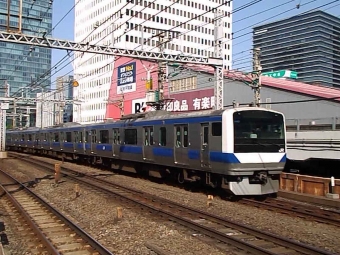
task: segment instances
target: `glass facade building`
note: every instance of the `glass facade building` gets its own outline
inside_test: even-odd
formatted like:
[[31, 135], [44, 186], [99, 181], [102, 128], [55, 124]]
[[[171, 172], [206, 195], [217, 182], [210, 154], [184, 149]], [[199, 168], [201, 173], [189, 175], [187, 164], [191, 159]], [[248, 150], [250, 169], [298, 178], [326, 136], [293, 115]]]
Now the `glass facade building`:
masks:
[[[47, 48], [41, 48], [33, 46], [12, 43], [0, 42], [0, 83], [4, 83], [6, 80], [10, 87], [10, 96], [21, 88], [27, 86], [33, 82], [38, 81], [37, 84], [39, 87], [43, 86], [49, 89], [51, 84], [50, 71], [52, 50]], [[47, 36], [51, 36], [52, 24], [52, 1], [48, 0], [30, 1], [32, 0], [23, 0], [22, 17], [22, 28], [21, 30], [23, 34], [42, 36], [45, 32]], [[7, 31], [8, 26], [11, 32], [17, 32], [19, 29], [19, 0], [10, 0], [10, 25], [7, 24], [8, 11], [7, 0], [0, 0], [0, 30]], [[4, 91], [1, 89], [2, 96]], [[40, 91], [34, 91], [35, 94]]]
[[340, 88], [340, 19], [322, 11], [314, 11], [282, 20], [258, 26], [253, 28], [253, 40], [254, 48], [259, 47], [261, 50], [261, 63], [263, 72], [267, 72], [285, 70], [297, 71], [298, 81], [313, 84], [317, 84], [336, 87]]

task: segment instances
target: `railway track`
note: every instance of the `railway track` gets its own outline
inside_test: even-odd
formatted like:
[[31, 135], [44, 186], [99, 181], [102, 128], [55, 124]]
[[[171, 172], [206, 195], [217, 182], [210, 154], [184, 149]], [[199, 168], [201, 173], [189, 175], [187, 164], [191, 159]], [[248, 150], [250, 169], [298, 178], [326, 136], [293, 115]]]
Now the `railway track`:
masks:
[[340, 216], [339, 212], [334, 211], [330, 210], [326, 210], [313, 206], [301, 205], [293, 202], [285, 201], [278, 199], [267, 199], [263, 202], [250, 199], [243, 199], [239, 201], [239, 203], [256, 207], [285, 214], [307, 219], [313, 220], [317, 222], [328, 224], [336, 226], [340, 226]]
[[[140, 208], [149, 213], [154, 213], [162, 217], [167, 220], [173, 221], [195, 232], [200, 239], [213, 245], [222, 250], [227, 250], [234, 246], [244, 252], [249, 252], [253, 254], [304, 254], [312, 255], [331, 254], [329, 252], [263, 231], [205, 212], [201, 210], [195, 209], [155, 196], [130, 188], [109, 182], [109, 181], [85, 174], [68, 168], [62, 167], [62, 172], [63, 176], [71, 179], [76, 182], [84, 184], [84, 186], [98, 190], [129, 204]], [[21, 160], [45, 170], [54, 171], [54, 166], [50, 163], [22, 156]]]
[[12, 215], [17, 223], [18, 231], [28, 233], [30, 235], [30, 243], [28, 244], [31, 254], [54, 254], [77, 255], [108, 255], [113, 254], [96, 241], [75, 224], [69, 220], [56, 209], [51, 206], [43, 199], [23, 184], [0, 169], [0, 181], [1, 179], [0, 190], [1, 194], [5, 195], [4, 202], [6, 208], [9, 215]]

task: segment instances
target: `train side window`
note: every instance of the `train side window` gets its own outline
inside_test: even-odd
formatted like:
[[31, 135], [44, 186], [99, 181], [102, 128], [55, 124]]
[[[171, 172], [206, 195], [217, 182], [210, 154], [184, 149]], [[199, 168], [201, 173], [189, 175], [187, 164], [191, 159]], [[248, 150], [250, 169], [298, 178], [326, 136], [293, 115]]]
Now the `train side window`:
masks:
[[59, 133], [54, 133], [54, 142], [59, 142]]
[[144, 142], [144, 146], [154, 145], [153, 144], [153, 127], [145, 127], [143, 128], [144, 130], [144, 138], [143, 136]]
[[203, 129], [203, 144], [206, 145], [209, 143], [209, 128], [208, 126], [204, 126]]
[[79, 139], [79, 132], [78, 131], [74, 131], [74, 143], [78, 143]]
[[85, 136], [85, 142], [90, 142], [91, 140], [91, 136], [89, 131], [86, 131]]
[[120, 130], [118, 129], [113, 129], [113, 143], [116, 144], [120, 144]]
[[121, 130], [117, 129], [117, 144], [120, 144], [120, 131]]
[[144, 145], [147, 146], [149, 145], [149, 128], [148, 127], [144, 127]]
[[176, 128], [176, 142], [175, 146], [177, 147], [181, 147], [182, 142], [181, 144], [181, 142], [182, 138], [181, 140], [182, 136], [181, 132], [181, 128], [182, 127], [178, 126]]
[[83, 132], [80, 132], [79, 139], [79, 143], [82, 143], [83, 141]]
[[124, 136], [125, 140], [125, 144], [136, 145], [137, 143], [137, 130], [135, 129], [126, 129], [124, 130], [125, 138]]
[[21, 141], [25, 141], [25, 137], [24, 134], [22, 134], [21, 139]]
[[160, 130], [160, 136], [159, 138], [160, 142], [160, 146], [166, 146], [166, 127], [161, 127]]
[[28, 134], [28, 141], [32, 141], [32, 134]]
[[212, 136], [221, 136], [222, 134], [222, 123], [220, 122], [214, 122], [216, 123], [212, 123]]
[[188, 135], [188, 127], [187, 125], [183, 127], [183, 146], [184, 148], [188, 147], [188, 142], [189, 144], [188, 140], [189, 142]]
[[105, 144], [109, 143], [109, 131], [107, 130], [102, 130], [98, 131], [100, 132], [100, 143], [105, 143]]
[[154, 132], [153, 131], [153, 127], [150, 127], [149, 130], [149, 139], [150, 145], [153, 145], [153, 138]]
[[72, 142], [72, 137], [71, 132], [66, 132], [66, 142]]
[[91, 130], [91, 133], [92, 143], [97, 143], [97, 139], [96, 130]]
[[59, 138], [60, 142], [64, 142], [64, 132], [60, 132]]

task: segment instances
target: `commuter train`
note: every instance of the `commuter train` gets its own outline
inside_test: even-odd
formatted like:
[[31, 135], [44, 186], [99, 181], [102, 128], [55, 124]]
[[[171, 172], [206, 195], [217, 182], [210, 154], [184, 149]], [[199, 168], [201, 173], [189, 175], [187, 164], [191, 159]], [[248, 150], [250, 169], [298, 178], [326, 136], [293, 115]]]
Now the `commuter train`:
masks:
[[283, 171], [286, 159], [286, 138], [285, 119], [282, 113], [267, 109], [255, 107], [238, 107], [222, 110], [211, 110], [200, 112], [176, 113], [165, 111], [152, 111], [124, 116], [119, 120], [97, 124], [83, 125], [76, 123], [68, 123], [61, 126], [41, 129], [37, 128], [22, 130], [7, 130], [6, 149], [45, 155], [103, 165], [114, 169], [147, 175], [158, 178], [172, 178], [180, 183], [189, 182], [198, 182], [202, 184], [225, 190], [232, 196], [250, 196], [276, 194], [278, 190], [280, 174]]

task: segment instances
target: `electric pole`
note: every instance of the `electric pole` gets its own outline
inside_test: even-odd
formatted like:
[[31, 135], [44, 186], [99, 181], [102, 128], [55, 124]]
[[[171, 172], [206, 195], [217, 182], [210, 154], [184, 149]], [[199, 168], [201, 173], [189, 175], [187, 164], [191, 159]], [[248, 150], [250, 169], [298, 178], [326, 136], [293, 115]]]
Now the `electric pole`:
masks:
[[22, 31], [22, 18], [23, 4], [23, 0], [19, 0], [19, 13], [18, 18], [19, 18], [17, 31], [14, 31], [11, 29], [10, 20], [11, 22], [10, 17], [12, 16], [11, 13], [11, 0], [7, 0], [7, 25], [6, 23], [7, 32], [16, 32], [21, 33]]
[[120, 110], [120, 114], [122, 118], [124, 115], [124, 94], [122, 91], [121, 98], [122, 99], [116, 99], [118, 100], [110, 99], [109, 97], [108, 104], [109, 104], [113, 105], [119, 108]]
[[[158, 93], [156, 93], [156, 100], [157, 104], [156, 106], [156, 110], [160, 110], [163, 108], [164, 102], [164, 82], [166, 78], [166, 73], [167, 63], [163, 61], [158, 61]], [[164, 49], [164, 44], [165, 34], [163, 30], [159, 35], [158, 46], [160, 54], [161, 53], [163, 53]]]
[[253, 51], [253, 63], [252, 82], [252, 87], [254, 91], [254, 102], [255, 106], [259, 107], [261, 102], [260, 92], [261, 88], [261, 74], [262, 68], [260, 62], [260, 48], [255, 48]]
[[[155, 107], [156, 110], [160, 110], [164, 108], [165, 103], [164, 92], [164, 84], [167, 79], [167, 61], [162, 60], [158, 60], [158, 71], [157, 69], [158, 76], [158, 80], [157, 89], [153, 90], [152, 82], [148, 72], [152, 70], [147, 70], [148, 74], [148, 78], [146, 84], [146, 90], [147, 90], [146, 94], [147, 100], [146, 104], [149, 106]], [[164, 54], [165, 44], [171, 40], [173, 36], [176, 36], [181, 33], [178, 31], [173, 31], [158, 29], [148, 28], [153, 30], [158, 36], [158, 49], [160, 54]], [[144, 27], [145, 30], [149, 27]]]
[[[216, 8], [215, 10], [214, 17], [214, 57], [217, 59], [222, 59], [223, 55], [222, 53], [223, 49], [223, 41], [222, 41], [224, 37], [223, 32], [223, 24], [222, 19], [224, 15], [222, 11]], [[222, 110], [224, 107], [224, 102], [223, 104], [224, 98], [223, 99], [224, 93], [224, 84], [223, 79], [224, 81], [223, 65], [221, 66], [215, 66], [215, 83], [214, 90], [215, 104], [214, 108], [217, 110]]]

